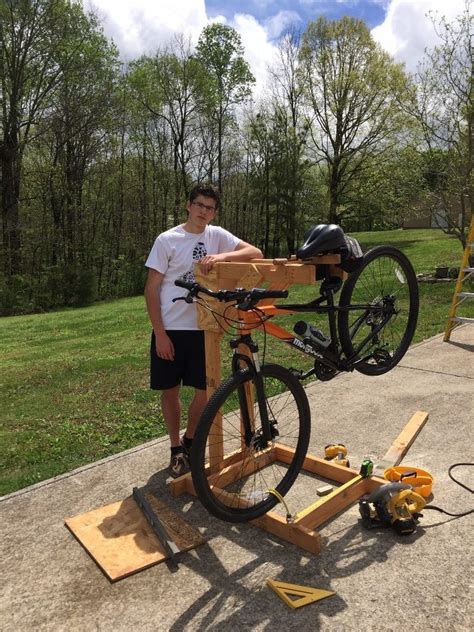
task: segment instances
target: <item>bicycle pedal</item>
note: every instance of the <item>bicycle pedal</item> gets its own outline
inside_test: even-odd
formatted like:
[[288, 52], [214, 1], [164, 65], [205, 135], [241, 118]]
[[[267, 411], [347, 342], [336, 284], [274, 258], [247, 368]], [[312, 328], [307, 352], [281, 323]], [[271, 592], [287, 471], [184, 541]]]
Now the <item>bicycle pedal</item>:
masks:
[[315, 373], [315, 369], [313, 368], [306, 372], [297, 369], [291, 368], [289, 370], [298, 380], [302, 381], [306, 379]]
[[289, 370], [293, 375], [299, 379], [300, 379], [303, 374], [303, 372], [302, 370], [291, 367], [290, 366]]

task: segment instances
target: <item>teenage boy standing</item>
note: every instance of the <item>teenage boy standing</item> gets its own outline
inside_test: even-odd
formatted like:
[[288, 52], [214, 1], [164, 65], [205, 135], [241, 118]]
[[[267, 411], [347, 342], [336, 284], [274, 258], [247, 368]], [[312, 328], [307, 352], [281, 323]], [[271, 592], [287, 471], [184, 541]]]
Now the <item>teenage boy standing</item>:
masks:
[[[185, 290], [174, 285], [175, 279], [182, 278], [189, 281], [194, 279], [194, 265], [199, 262], [201, 270], [205, 274], [210, 271], [215, 263], [223, 261], [244, 261], [262, 257], [262, 252], [257, 248], [239, 239], [221, 227], [209, 225], [219, 208], [220, 198], [217, 189], [208, 184], [199, 184], [191, 190], [186, 206], [188, 213], [186, 222], [160, 234], [155, 241], [145, 265], [148, 269], [148, 276], [145, 288], [146, 305], [152, 326], [150, 388], [162, 391], [161, 400], [164, 419], [169, 433], [171, 448], [170, 474], [175, 478], [189, 471], [189, 454], [195, 429], [206, 402], [206, 386], [204, 332], [197, 327], [197, 310], [195, 305], [180, 301], [173, 303], [171, 299], [187, 294]], [[195, 388], [194, 397], [188, 409], [188, 423], [184, 436], [180, 438], [181, 403], [179, 393], [181, 383]]]

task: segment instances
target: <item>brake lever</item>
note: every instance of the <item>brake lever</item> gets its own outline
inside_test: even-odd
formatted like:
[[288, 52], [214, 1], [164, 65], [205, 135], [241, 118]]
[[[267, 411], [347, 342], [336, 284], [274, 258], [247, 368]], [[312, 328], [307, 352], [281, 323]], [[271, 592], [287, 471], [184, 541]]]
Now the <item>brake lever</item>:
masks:
[[194, 301], [194, 297], [190, 294], [189, 294], [185, 296], [177, 297], [173, 298], [172, 301], [174, 303], [178, 301], [183, 300], [189, 304], [192, 304]]

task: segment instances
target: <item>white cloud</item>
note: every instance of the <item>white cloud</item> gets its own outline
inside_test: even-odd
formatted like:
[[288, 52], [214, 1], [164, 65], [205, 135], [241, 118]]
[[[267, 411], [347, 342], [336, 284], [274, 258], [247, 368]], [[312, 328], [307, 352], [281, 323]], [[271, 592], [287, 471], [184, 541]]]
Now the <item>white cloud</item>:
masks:
[[294, 25], [297, 26], [302, 22], [301, 17], [294, 11], [281, 10], [275, 15], [265, 20], [265, 29], [269, 37], [272, 39], [278, 38], [283, 32]]
[[93, 8], [98, 15], [104, 27], [104, 31], [107, 36], [113, 38], [119, 49], [122, 59], [130, 60], [144, 54], [152, 54], [160, 47], [168, 43], [176, 33], [182, 33], [190, 37], [192, 41], [196, 41], [202, 29], [208, 22], [205, 6], [205, 0], [84, 0], [85, 9]]
[[276, 53], [276, 47], [269, 41], [267, 31], [253, 16], [244, 14], [236, 14], [231, 24], [240, 35], [245, 52], [245, 57], [256, 79], [256, 86], [254, 92], [255, 96], [260, 95], [264, 88], [267, 80], [267, 66], [274, 61]]
[[433, 48], [439, 41], [431, 19], [427, 14], [431, 12], [440, 16], [445, 16], [449, 22], [463, 11], [465, 4], [464, 0], [424, 0], [392, 0], [389, 4], [384, 22], [372, 30], [372, 35], [377, 42], [399, 62], [404, 62], [408, 71], [415, 72], [418, 64], [422, 58], [426, 48]]
[[[207, 16], [205, 0], [83, 0], [86, 8], [94, 7], [104, 27], [105, 34], [116, 42], [123, 60], [127, 61], [138, 57], [143, 54], [153, 54], [160, 47], [170, 42], [175, 34], [180, 33], [190, 36], [192, 44], [196, 44], [202, 29], [211, 22], [227, 22], [236, 29], [241, 36], [246, 58], [257, 80], [255, 95], [261, 95], [266, 83], [267, 65], [275, 59], [276, 47], [273, 42], [291, 24], [301, 25], [300, 16], [294, 11], [282, 10], [260, 22], [252, 15], [236, 13], [230, 21], [221, 16], [215, 17], [211, 20]], [[429, 10], [437, 11], [451, 19], [463, 10], [464, 0], [404, 0], [374, 0], [383, 6], [388, 6], [385, 22], [372, 30], [373, 37], [398, 61], [405, 61], [408, 70], [415, 71], [426, 47], [432, 47], [436, 42], [436, 34], [430, 20], [425, 15]], [[265, 4], [269, 0], [259, 0]], [[346, 3], [355, 1], [345, 0]]]
[[[211, 21], [207, 15], [204, 0], [84, 0], [85, 7], [94, 9], [103, 24], [105, 35], [113, 38], [119, 49], [121, 57], [125, 62], [145, 54], [153, 54], [158, 48], [170, 42], [175, 34], [182, 33], [190, 37], [194, 46], [204, 26], [212, 22], [227, 22], [223, 16], [214, 17]], [[235, 14], [230, 24], [240, 34], [245, 52], [245, 56], [257, 81], [255, 93], [260, 94], [263, 90], [267, 75], [267, 64], [271, 62], [275, 53], [275, 46], [271, 44], [270, 39], [277, 36], [292, 22], [297, 21], [298, 16], [294, 12], [283, 11], [268, 20], [268, 27], [262, 26], [252, 15]]]

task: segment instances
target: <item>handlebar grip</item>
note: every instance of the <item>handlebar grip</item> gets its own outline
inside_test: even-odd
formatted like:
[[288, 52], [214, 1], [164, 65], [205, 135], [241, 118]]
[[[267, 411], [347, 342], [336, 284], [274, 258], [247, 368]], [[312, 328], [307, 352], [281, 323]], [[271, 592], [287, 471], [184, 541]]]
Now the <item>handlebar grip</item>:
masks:
[[288, 291], [286, 290], [264, 290], [265, 298], [287, 298], [288, 296]]

